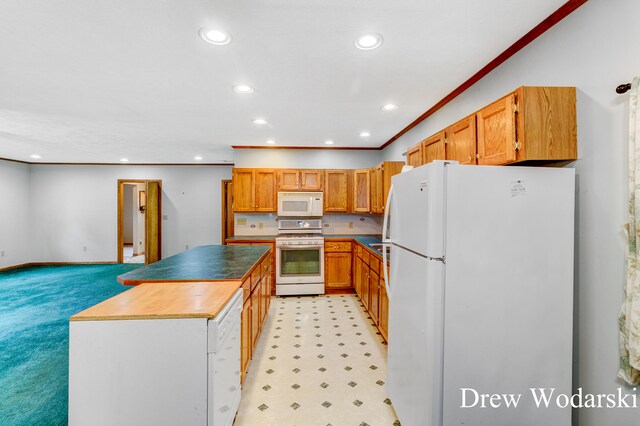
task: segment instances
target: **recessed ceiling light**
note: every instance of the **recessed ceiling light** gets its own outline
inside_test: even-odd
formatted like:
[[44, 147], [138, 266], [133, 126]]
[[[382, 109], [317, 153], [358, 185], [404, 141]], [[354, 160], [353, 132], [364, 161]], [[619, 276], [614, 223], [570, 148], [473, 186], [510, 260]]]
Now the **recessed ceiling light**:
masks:
[[225, 31], [216, 29], [206, 28], [201, 28], [199, 32], [200, 37], [204, 40], [210, 43], [217, 45], [225, 45], [231, 42], [231, 38], [230, 34]]
[[238, 93], [245, 94], [252, 93], [255, 91], [254, 90], [251, 86], [245, 85], [235, 85], [237, 86], [233, 86], [233, 90]]
[[257, 118], [252, 120], [252, 123], [258, 125], [264, 125], [268, 123], [266, 119], [262, 118]]
[[199, 161], [203, 159], [203, 157], [199, 155], [196, 155], [194, 158], [194, 160]]
[[326, 140], [324, 143], [328, 145], [333, 145], [334, 143], [334, 141], [332, 140]]
[[128, 162], [130, 161], [126, 158], [122, 158], [121, 157], [120, 162]]
[[276, 144], [276, 141], [274, 140], [267, 140], [266, 143], [272, 145]]
[[369, 137], [371, 136], [370, 132], [364, 131], [360, 133], [359, 136], [364, 138]]
[[41, 159], [41, 156], [37, 154], [32, 154], [30, 157], [34, 159]]
[[371, 50], [379, 47], [383, 42], [383, 37], [379, 34], [373, 33], [365, 34], [357, 38], [354, 42], [355, 47], [362, 50]]
[[393, 104], [386, 104], [380, 107], [383, 111], [393, 111], [397, 109], [398, 107], [397, 105]]

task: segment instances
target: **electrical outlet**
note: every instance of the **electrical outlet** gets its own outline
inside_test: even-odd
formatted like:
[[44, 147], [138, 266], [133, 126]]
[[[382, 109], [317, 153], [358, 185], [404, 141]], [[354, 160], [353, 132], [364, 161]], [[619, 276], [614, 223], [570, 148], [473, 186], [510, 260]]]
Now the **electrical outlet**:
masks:
[[353, 222], [349, 222], [348, 224], [348, 228], [352, 229], [354, 227]]
[[162, 215], [162, 220], [168, 220], [168, 215]]
[[262, 230], [264, 226], [262, 222], [261, 221], [258, 225], [258, 229]]
[[86, 252], [87, 250], [87, 246], [83, 246], [83, 252]]
[[238, 218], [237, 220], [237, 224], [240, 225], [247, 225], [247, 218]]

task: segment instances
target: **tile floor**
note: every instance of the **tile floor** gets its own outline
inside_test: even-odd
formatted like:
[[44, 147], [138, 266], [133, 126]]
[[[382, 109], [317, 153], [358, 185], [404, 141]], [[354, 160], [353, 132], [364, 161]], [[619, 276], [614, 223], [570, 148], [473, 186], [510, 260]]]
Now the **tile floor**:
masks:
[[362, 426], [400, 425], [385, 391], [384, 383], [386, 374], [386, 346], [356, 295], [327, 295], [315, 297], [274, 297], [243, 386], [241, 403], [234, 426], [329, 425], [337, 426], [348, 425]]

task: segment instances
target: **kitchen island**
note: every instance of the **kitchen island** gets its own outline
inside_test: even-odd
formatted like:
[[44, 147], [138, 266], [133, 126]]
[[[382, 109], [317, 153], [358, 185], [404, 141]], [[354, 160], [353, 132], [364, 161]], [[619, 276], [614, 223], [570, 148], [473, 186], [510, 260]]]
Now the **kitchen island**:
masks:
[[[162, 419], [172, 424], [206, 424], [208, 414], [219, 401], [207, 402], [206, 396], [213, 385], [207, 367], [216, 356], [216, 342], [222, 335], [237, 327], [237, 333], [224, 344], [224, 352], [219, 357], [218, 364], [237, 358], [237, 366], [214, 370], [228, 372], [233, 376], [222, 379], [239, 399], [239, 381], [243, 380], [269, 308], [272, 283], [271, 267], [273, 256], [270, 246], [201, 246], [119, 276], [118, 282], [135, 287], [70, 317], [70, 419], [95, 419], [115, 413], [127, 417], [113, 418], [112, 424], [120, 424], [128, 419], [136, 419], [146, 423], [152, 413], [160, 413], [153, 419]], [[235, 395], [233, 401], [227, 401], [214, 412], [225, 413], [238, 407]], [[233, 325], [214, 325], [219, 321], [226, 321], [231, 311], [239, 318]], [[111, 385], [103, 397], [95, 398], [86, 390], [95, 386], [97, 395]], [[140, 406], [128, 404], [129, 410], [120, 409], [125, 400], [138, 402]], [[159, 366], [176, 364], [171, 370], [157, 371]], [[165, 411], [177, 417], [161, 417]], [[186, 398], [177, 398], [178, 394], [188, 394]], [[159, 405], [157, 401], [170, 401]], [[147, 417], [135, 417], [146, 413]]]

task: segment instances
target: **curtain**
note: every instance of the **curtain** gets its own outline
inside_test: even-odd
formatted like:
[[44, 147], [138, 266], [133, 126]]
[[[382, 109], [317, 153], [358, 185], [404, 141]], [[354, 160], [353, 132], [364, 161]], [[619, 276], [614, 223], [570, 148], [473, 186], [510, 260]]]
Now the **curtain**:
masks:
[[624, 300], [619, 318], [620, 367], [618, 376], [634, 386], [640, 384], [640, 272], [637, 268], [640, 264], [640, 254], [638, 250], [638, 246], [640, 239], [640, 111], [638, 111], [638, 98], [640, 94], [640, 78], [635, 78], [632, 83], [629, 100], [629, 169], [628, 222], [626, 226], [626, 237], [627, 241], [626, 260], [627, 277], [624, 295]]

